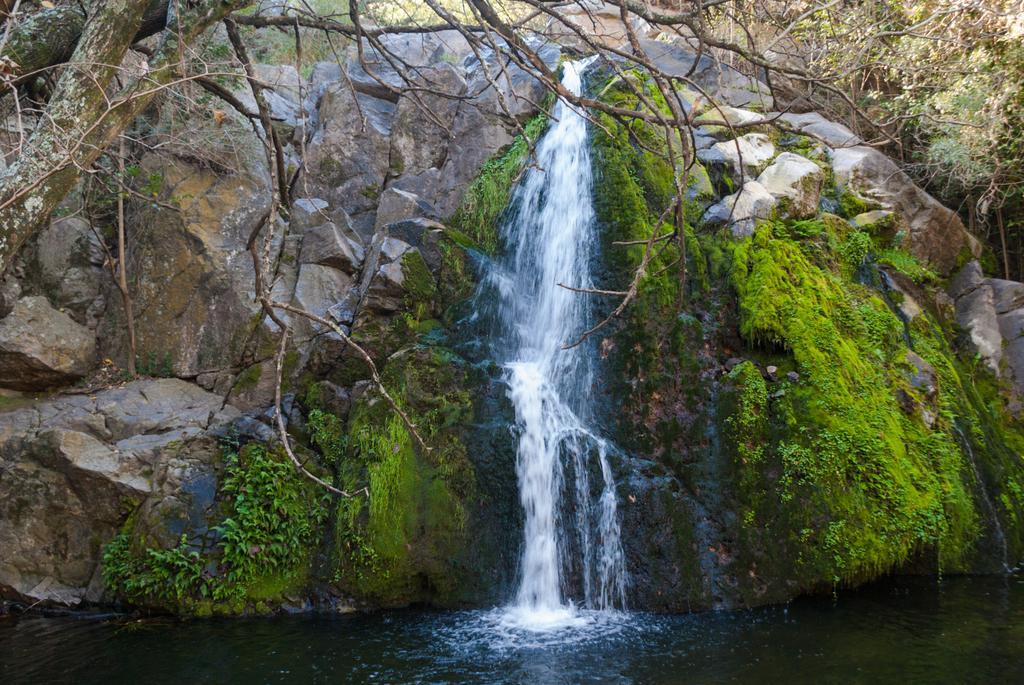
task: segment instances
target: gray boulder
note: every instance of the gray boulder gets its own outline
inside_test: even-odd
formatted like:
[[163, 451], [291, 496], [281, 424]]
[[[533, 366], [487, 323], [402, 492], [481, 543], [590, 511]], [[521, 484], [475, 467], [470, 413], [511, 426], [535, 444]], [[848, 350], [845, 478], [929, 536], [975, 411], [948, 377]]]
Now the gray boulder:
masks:
[[401, 96], [397, 105], [392, 130], [389, 162], [392, 175], [399, 176], [405, 173], [416, 174], [443, 165], [452, 133], [452, 127], [459, 108], [459, 98], [465, 94], [467, 85], [453, 66], [442, 64], [438, 66], [418, 71], [417, 85], [443, 94], [428, 93], [423, 90], [411, 90]]
[[775, 146], [766, 135], [758, 133], [749, 133], [735, 139], [716, 143], [707, 150], [698, 152], [698, 157], [703, 161], [712, 163], [721, 159], [736, 173], [752, 179], [765, 164], [775, 156]]
[[22, 390], [39, 390], [54, 386], [69, 384], [85, 376], [93, 367], [95, 360], [96, 339], [92, 332], [63, 313], [54, 309], [44, 297], [34, 296], [20, 299], [9, 314], [0, 321], [0, 387]]
[[769, 218], [778, 201], [758, 181], [748, 181], [739, 191], [726, 197], [706, 210], [702, 222], [711, 225], [723, 224], [729, 227], [735, 237], [752, 236], [758, 221]]
[[1002, 338], [995, 309], [992, 289], [986, 284], [982, 284], [956, 300], [956, 323], [967, 332], [971, 349], [979, 355], [994, 374], [999, 375], [1002, 356]]
[[365, 228], [372, 232], [373, 213], [388, 174], [392, 131], [396, 107], [394, 102], [359, 92], [353, 93], [346, 83], [334, 83], [326, 88], [320, 101], [318, 126], [308, 143], [306, 165], [310, 190], [333, 206], [344, 208], [352, 217], [361, 235]]
[[857, 136], [847, 127], [827, 119], [817, 112], [809, 112], [807, 113], [785, 113], [778, 116], [780, 120], [802, 133], [821, 140], [830, 147], [837, 148], [857, 146], [862, 144], [863, 140]]
[[415, 193], [397, 188], [392, 186], [382, 193], [377, 211], [375, 227], [377, 231], [390, 224], [414, 218], [427, 218], [434, 219], [438, 218], [436, 209], [428, 202]]
[[314, 263], [304, 263], [300, 267], [293, 298], [293, 305], [321, 317], [326, 315], [329, 309], [343, 300], [354, 285], [353, 277], [333, 267]]
[[102, 293], [103, 286], [110, 278], [109, 272], [104, 271], [105, 256], [96, 234], [85, 220], [76, 216], [55, 219], [42, 229], [25, 253], [27, 264], [24, 272], [25, 286], [29, 292], [46, 296], [55, 307], [65, 312], [79, 323], [94, 329], [105, 305]]
[[345, 230], [332, 222], [323, 224], [306, 230], [302, 237], [302, 246], [299, 260], [301, 264], [314, 264], [334, 268], [348, 275], [354, 275], [361, 266], [365, 255], [365, 251], [358, 237], [350, 227]]
[[757, 180], [771, 195], [780, 201], [780, 206], [784, 206], [786, 213], [792, 218], [804, 218], [812, 216], [817, 212], [824, 175], [822, 169], [815, 163], [799, 155], [787, 152], [778, 156], [760, 175]]
[[887, 156], [869, 147], [857, 146], [832, 150], [832, 166], [837, 186], [849, 190], [898, 213], [907, 227], [903, 247], [943, 275], [947, 275], [956, 267], [962, 252], [966, 251], [976, 256], [981, 252], [980, 244], [967, 232], [958, 216], [922, 190]]
[[1019, 410], [1024, 399], [1024, 284], [1012, 281], [984, 277], [979, 262], [971, 261], [963, 267], [951, 281], [948, 290], [955, 303], [956, 321], [966, 334], [966, 344], [971, 352], [979, 355], [989, 369], [996, 375], [1006, 379], [1012, 385], [1015, 394], [1013, 409]]

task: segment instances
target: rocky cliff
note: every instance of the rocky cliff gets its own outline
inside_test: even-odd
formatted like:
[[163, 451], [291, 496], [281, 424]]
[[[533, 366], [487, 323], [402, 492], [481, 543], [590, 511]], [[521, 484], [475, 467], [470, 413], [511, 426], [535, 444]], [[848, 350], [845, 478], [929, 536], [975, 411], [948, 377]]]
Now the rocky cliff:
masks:
[[[68, 606], [117, 603], [194, 614], [410, 605], [466, 606], [502, 601], [517, 570], [520, 519], [508, 405], [498, 371], [483, 351], [473, 314], [475, 281], [499, 246], [495, 228], [532, 143], [545, 127], [546, 90], [527, 74], [470, 50], [458, 32], [441, 32], [387, 39], [426, 84], [444, 84], [448, 99], [402, 88], [391, 64], [368, 49], [368, 62], [319, 63], [307, 78], [288, 66], [259, 66], [291, 168], [303, 167], [278, 238], [264, 247], [276, 297], [333, 321], [370, 353], [389, 391], [418, 428], [423, 446], [369, 382], [369, 368], [335, 332], [299, 318], [283, 369], [287, 424], [306, 467], [356, 496], [337, 499], [298, 475], [277, 448], [272, 423], [277, 329], [254, 302], [249, 237], [271, 202], [269, 171], [244, 122], [200, 123], [204, 155], [174, 143], [138, 155], [136, 175], [151, 198], [131, 200], [126, 224], [142, 379], [125, 382], [114, 371], [128, 355], [120, 297], [105, 268], [103, 227], [91, 224], [78, 196], [23, 253], [0, 287], [0, 591], [7, 601]], [[1019, 422], [1024, 362], [1019, 346], [1024, 285], [984, 277], [980, 248], [958, 219], [847, 128], [813, 113], [777, 112], [768, 87], [644, 26], [647, 53], [666, 71], [690, 75], [713, 100], [688, 90], [681, 98], [709, 123], [695, 129], [685, 239], [663, 243], [629, 311], [600, 335], [605, 428], [626, 450], [617, 463], [633, 608], [674, 611], [767, 603], [892, 572], [1000, 572], [1024, 558], [1024, 435]], [[604, 287], [623, 287], [642, 258], [643, 245], [617, 246], [667, 231], [661, 218], [671, 199], [673, 169], [652, 151], [667, 145], [657, 128], [600, 115], [592, 133]], [[648, 88], [647, 74], [605, 65], [588, 72], [587, 92], [606, 102], [641, 107], [627, 81]], [[553, 68], [573, 40], [563, 35], [540, 51]], [[610, 16], [598, 35], [625, 46]], [[724, 123], [765, 121], [739, 136]]]

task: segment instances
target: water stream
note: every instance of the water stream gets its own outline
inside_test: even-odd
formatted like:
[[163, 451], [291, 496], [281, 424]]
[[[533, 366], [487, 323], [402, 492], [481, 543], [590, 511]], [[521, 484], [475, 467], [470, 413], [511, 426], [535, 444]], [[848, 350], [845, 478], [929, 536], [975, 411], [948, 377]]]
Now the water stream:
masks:
[[[588, 345], [571, 346], [593, 321], [590, 294], [563, 287], [592, 288], [590, 268], [598, 241], [591, 192], [591, 166], [586, 117], [563, 100], [553, 108], [551, 126], [537, 144], [534, 161], [513, 194], [511, 208], [501, 230], [507, 255], [491, 268], [484, 291], [498, 293], [495, 339], [516, 416], [514, 431], [518, 440], [516, 468], [525, 520], [519, 587], [505, 618], [516, 626], [544, 630], [587, 621], [577, 609], [605, 610], [624, 607], [626, 574], [620, 539], [614, 477], [609, 459], [615, 448], [592, 428], [593, 352]], [[590, 60], [564, 63], [563, 85], [572, 93], [581, 93], [583, 72]]]

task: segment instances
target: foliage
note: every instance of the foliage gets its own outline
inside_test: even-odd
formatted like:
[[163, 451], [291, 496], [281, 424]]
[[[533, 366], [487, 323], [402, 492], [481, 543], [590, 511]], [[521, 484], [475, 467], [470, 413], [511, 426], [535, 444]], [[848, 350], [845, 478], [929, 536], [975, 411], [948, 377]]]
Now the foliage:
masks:
[[169, 378], [174, 376], [173, 363], [170, 352], [165, 352], [162, 356], [158, 356], [155, 352], [151, 351], [144, 356], [139, 355], [136, 360], [136, 368], [138, 375], [162, 378]]
[[290, 463], [273, 457], [263, 445], [251, 442], [236, 455], [228, 453], [221, 492], [230, 504], [230, 515], [219, 525], [221, 561], [226, 570], [224, 578], [234, 591], [244, 591], [245, 586], [259, 576], [287, 571], [304, 559], [306, 546], [317, 537], [320, 524], [326, 516], [326, 493], [309, 489]]
[[211, 578], [204, 573], [204, 564], [199, 552], [190, 549], [186, 536], [182, 536], [177, 546], [169, 549], [147, 548], [141, 556], [132, 552], [132, 541], [129, 532], [122, 531], [104, 548], [102, 565], [104, 582], [108, 588], [136, 602], [151, 602], [179, 604], [188, 599], [196, 597], [207, 598], [211, 593]]
[[322, 459], [326, 465], [334, 467], [341, 463], [345, 457], [349, 447], [349, 440], [343, 421], [335, 415], [315, 408], [310, 411], [307, 419], [310, 432], [311, 442], [319, 449]]
[[326, 517], [326, 494], [303, 480], [290, 464], [261, 444], [251, 442], [238, 452], [230, 451], [225, 456], [225, 471], [218, 491], [227, 515], [217, 528], [218, 542], [208, 549], [193, 543], [183, 534], [176, 547], [165, 549], [147, 542], [131, 517], [122, 530], [103, 550], [103, 573], [106, 586], [133, 603], [184, 612], [200, 612], [208, 601], [227, 602], [234, 608], [246, 600], [258, 601], [276, 595], [304, 579], [309, 547], [318, 539], [321, 525]]
[[[813, 85], [805, 90], [819, 109], [831, 109], [835, 120], [852, 122], [865, 139], [890, 139], [890, 153], [904, 161], [908, 172], [947, 205], [964, 209], [964, 218], [976, 218], [975, 228], [984, 228], [997, 254], [1004, 248], [994, 229], [1002, 214], [1008, 243], [1010, 273], [1018, 277], [1024, 257], [1024, 224], [1019, 217], [1024, 201], [1024, 150], [1021, 133], [1024, 128], [1024, 28], [1018, 0], [995, 0], [989, 3], [936, 3], [925, 0], [902, 2], [848, 1], [840, 12], [809, 2], [797, 2], [788, 9], [793, 13], [766, 13], [762, 4], [754, 2], [729, 16], [716, 15], [712, 21], [717, 32], [726, 31], [737, 22], [765, 41], [768, 35], [789, 44], [787, 53], [800, 55], [811, 73], [845, 92], [849, 100]], [[852, 114], [850, 104], [855, 105], [864, 115]]]

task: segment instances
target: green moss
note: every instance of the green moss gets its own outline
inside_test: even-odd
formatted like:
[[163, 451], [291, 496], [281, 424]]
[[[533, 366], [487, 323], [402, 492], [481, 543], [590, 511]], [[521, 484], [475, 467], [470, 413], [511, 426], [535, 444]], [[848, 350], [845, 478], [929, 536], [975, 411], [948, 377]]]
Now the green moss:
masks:
[[492, 255], [498, 248], [498, 222], [508, 205], [514, 184], [519, 177], [526, 162], [530, 146], [537, 141], [547, 127], [547, 116], [542, 114], [530, 120], [523, 129], [525, 134], [520, 134], [507, 149], [500, 152], [485, 163], [473, 183], [466, 189], [460, 206], [448, 223], [462, 236], [471, 239], [475, 247]]
[[[761, 421], [761, 411], [750, 412], [751, 400], [742, 398], [727, 426], [745, 503], [757, 512], [749, 533], [756, 547], [787, 541], [796, 576], [852, 581], [873, 576], [899, 564], [924, 548], [938, 548], [943, 568], [963, 568], [977, 538], [979, 521], [968, 467], [959, 446], [951, 418], [943, 414], [930, 429], [917, 411], [908, 411], [902, 396], [920, 404], [927, 401], [908, 388], [901, 324], [878, 297], [849, 278], [852, 266], [861, 262], [868, 245], [865, 234], [853, 233], [838, 246], [835, 274], [812, 262], [800, 245], [785, 236], [787, 229], [770, 223], [761, 226], [752, 238], [734, 244], [731, 278], [739, 299], [740, 332], [751, 344], [791, 353], [800, 375], [799, 384], [784, 383], [771, 402], [770, 422]], [[742, 397], [764, 397], [751, 369], [736, 369]]]
[[936, 285], [941, 281], [935, 272], [922, 265], [918, 259], [904, 250], [895, 248], [889, 248], [880, 251], [876, 256], [876, 261], [880, 264], [886, 265], [905, 276], [918, 285]]
[[850, 219], [875, 208], [875, 206], [860, 196], [848, 187], [843, 187], [838, 194], [838, 202], [841, 214], [845, 218]]
[[468, 505], [475, 495], [475, 476], [460, 433], [472, 417], [472, 396], [466, 388], [468, 372], [459, 358], [443, 348], [414, 347], [394, 355], [382, 372], [385, 383], [431, 449], [425, 453], [400, 417], [378, 395], [368, 395], [352, 409], [348, 429], [348, 451], [338, 470], [347, 488], [368, 487], [368, 498], [345, 501], [337, 515], [336, 581], [348, 593], [378, 605], [400, 606], [419, 601], [446, 604], [458, 590], [459, 568], [456, 560], [466, 554]]
[[800, 155], [808, 159], [814, 160], [823, 156], [823, 146], [819, 140], [804, 135], [790, 135], [786, 136], [781, 136], [778, 141], [778, 145], [782, 150]]
[[415, 303], [421, 303], [432, 304], [437, 295], [437, 285], [429, 268], [418, 250], [409, 250], [402, 257], [401, 264], [403, 276], [403, 285], [409, 298]]
[[259, 364], [254, 364], [246, 369], [237, 376], [233, 390], [236, 392], [243, 392], [255, 388], [261, 379], [262, 371], [262, 366]]

